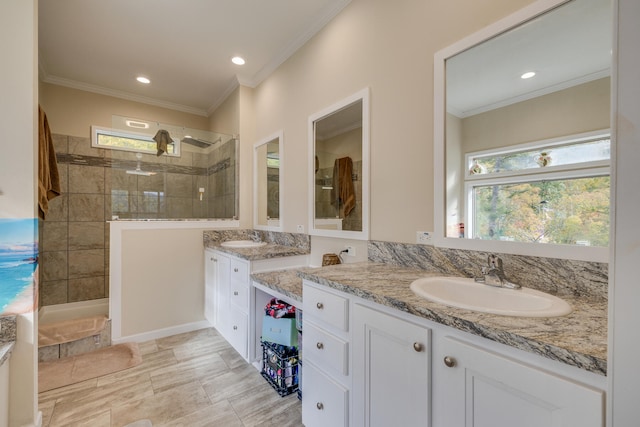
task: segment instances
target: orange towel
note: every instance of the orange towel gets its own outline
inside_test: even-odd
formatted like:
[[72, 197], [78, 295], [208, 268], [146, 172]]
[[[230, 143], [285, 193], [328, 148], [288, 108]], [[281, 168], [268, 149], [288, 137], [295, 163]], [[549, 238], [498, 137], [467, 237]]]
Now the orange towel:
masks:
[[52, 138], [46, 115], [39, 106], [39, 129], [38, 150], [39, 154], [38, 159], [38, 195], [39, 217], [44, 220], [48, 211], [49, 201], [61, 194], [60, 178], [57, 165], [57, 161]]
[[342, 213], [341, 217], [345, 219], [355, 207], [356, 200], [355, 197], [355, 191], [352, 179], [353, 165], [351, 157], [343, 157], [335, 160], [334, 164], [333, 177], [332, 204], [342, 202], [341, 213]]

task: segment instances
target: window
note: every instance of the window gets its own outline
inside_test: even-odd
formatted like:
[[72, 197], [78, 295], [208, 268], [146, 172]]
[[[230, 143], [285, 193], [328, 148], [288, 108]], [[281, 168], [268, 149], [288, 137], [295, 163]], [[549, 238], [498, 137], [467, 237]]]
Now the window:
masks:
[[[96, 126], [92, 126], [92, 147], [108, 149], [157, 154], [156, 141], [149, 135], [112, 129], [102, 128]], [[173, 143], [168, 145], [166, 155], [180, 157], [180, 140], [173, 138]]]
[[593, 246], [607, 246], [609, 236], [610, 179], [610, 138], [608, 134], [601, 133], [577, 136], [572, 138], [512, 146], [509, 150], [491, 150], [466, 154], [466, 163], [468, 170], [465, 181], [465, 190], [468, 209], [466, 213], [469, 237], [481, 239]]

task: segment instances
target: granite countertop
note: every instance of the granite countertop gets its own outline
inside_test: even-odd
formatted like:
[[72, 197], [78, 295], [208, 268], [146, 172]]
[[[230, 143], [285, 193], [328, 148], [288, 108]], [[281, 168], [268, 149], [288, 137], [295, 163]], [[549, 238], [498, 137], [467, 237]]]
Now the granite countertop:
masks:
[[14, 346], [17, 334], [16, 329], [16, 316], [11, 315], [9, 316], [4, 316], [0, 317], [0, 366], [2, 366], [7, 359], [8, 361]]
[[244, 259], [252, 261], [283, 257], [302, 255], [308, 255], [309, 251], [298, 247], [281, 245], [277, 244], [269, 243], [263, 246], [246, 248], [230, 247], [223, 247], [217, 242], [206, 242], [205, 248], [211, 249]]
[[301, 301], [301, 277], [343, 292], [501, 343], [571, 365], [601, 375], [606, 375], [607, 337], [607, 302], [604, 298], [580, 296], [576, 297], [562, 296], [574, 309], [569, 315], [552, 318], [533, 318], [502, 316], [459, 309], [428, 301], [415, 295], [409, 288], [410, 282], [429, 275], [439, 275], [424, 270], [399, 267], [388, 264], [370, 263], [355, 263], [322, 267], [253, 274], [252, 278], [262, 284]]

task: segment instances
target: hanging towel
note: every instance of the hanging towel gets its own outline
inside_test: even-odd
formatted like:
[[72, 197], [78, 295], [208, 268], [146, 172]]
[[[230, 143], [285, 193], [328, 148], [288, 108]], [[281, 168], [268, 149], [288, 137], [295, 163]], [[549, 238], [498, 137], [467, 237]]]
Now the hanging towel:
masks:
[[338, 203], [338, 207], [341, 202], [342, 204], [342, 213], [341, 217], [346, 218], [356, 205], [355, 192], [352, 177], [353, 166], [351, 157], [343, 157], [335, 160], [334, 164], [333, 175], [332, 204]]
[[57, 164], [57, 160], [53, 144], [51, 133], [46, 115], [39, 105], [38, 161], [38, 212], [39, 218], [44, 220], [48, 211], [49, 205], [49, 201], [61, 194], [60, 178]]
[[167, 145], [173, 142], [168, 131], [162, 129], [157, 131], [156, 135], [152, 138], [157, 142], [157, 156], [159, 156], [166, 152], [167, 152]]

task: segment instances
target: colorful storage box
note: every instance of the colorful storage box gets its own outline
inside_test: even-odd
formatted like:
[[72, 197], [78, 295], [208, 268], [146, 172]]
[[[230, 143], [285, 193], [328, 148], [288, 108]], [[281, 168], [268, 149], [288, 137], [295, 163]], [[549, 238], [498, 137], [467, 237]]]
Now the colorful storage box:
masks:
[[276, 318], [269, 316], [265, 316], [263, 319], [262, 334], [262, 341], [265, 341], [291, 347], [293, 346], [298, 347], [298, 332], [296, 328], [296, 318]]

